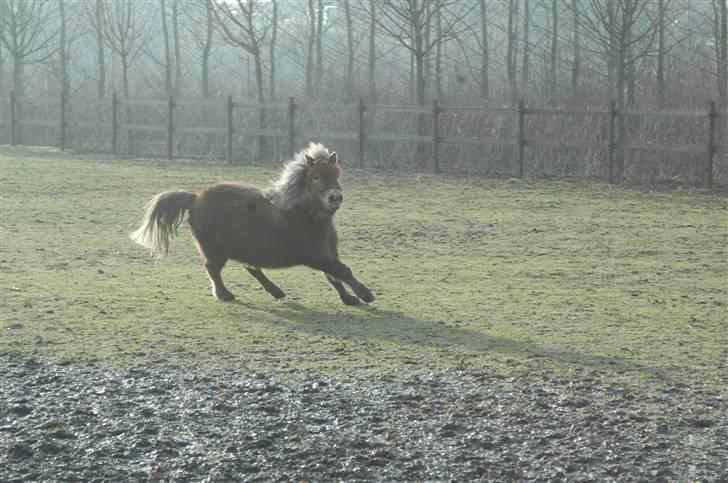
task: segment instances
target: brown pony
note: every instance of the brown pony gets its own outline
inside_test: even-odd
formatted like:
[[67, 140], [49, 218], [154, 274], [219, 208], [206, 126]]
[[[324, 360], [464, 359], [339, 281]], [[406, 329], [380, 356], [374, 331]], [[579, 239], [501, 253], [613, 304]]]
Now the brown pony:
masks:
[[[149, 202], [142, 226], [131, 235], [132, 240], [148, 248], [159, 259], [165, 258], [169, 251], [170, 242], [183, 218], [185, 211], [189, 211], [189, 223], [200, 254], [204, 257], [206, 270], [211, 281], [214, 297], [225, 301], [235, 299], [222, 283], [221, 270], [229, 259], [243, 263], [248, 272], [260, 282], [264, 289], [277, 299], [285, 297], [285, 293], [263, 273], [262, 268], [278, 268], [303, 265], [322, 271], [345, 304], [354, 305], [375, 300], [372, 292], [355, 278], [350, 268], [339, 260], [337, 249], [337, 235], [332, 218], [344, 200], [339, 182], [340, 167], [336, 153], [328, 151], [322, 144], [311, 143], [308, 148], [298, 153], [293, 160], [285, 164], [279, 179], [266, 189], [238, 184], [218, 183], [197, 193], [174, 191], [160, 193]], [[350, 294], [342, 283], [348, 284], [357, 296]]]

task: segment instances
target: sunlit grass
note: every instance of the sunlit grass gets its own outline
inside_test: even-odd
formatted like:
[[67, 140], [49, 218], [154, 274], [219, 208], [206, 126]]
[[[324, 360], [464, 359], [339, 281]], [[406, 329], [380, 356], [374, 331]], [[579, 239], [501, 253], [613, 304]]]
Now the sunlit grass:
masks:
[[313, 368], [330, 372], [420, 370], [459, 366], [507, 372], [517, 367], [548, 371], [596, 370], [606, 375], [646, 380], [725, 381], [727, 336], [728, 225], [726, 197], [696, 192], [646, 192], [590, 183], [539, 181], [499, 181], [350, 170], [345, 173], [346, 202], [337, 217], [343, 259], [378, 296], [372, 307], [350, 308], [342, 305], [321, 274], [302, 268], [268, 272], [289, 296], [285, 302], [275, 302], [239, 265], [229, 264], [222, 274], [239, 302], [221, 303], [212, 298], [205, 273], [184, 226], [168, 260], [158, 264], [127, 238], [141, 220], [144, 205], [156, 192], [172, 189], [195, 190], [217, 180], [237, 180], [260, 184], [275, 176], [278, 167], [235, 167], [200, 161], [123, 160], [102, 156], [76, 156], [51, 150], [1, 147], [2, 248], [0, 285], [3, 351], [17, 351], [55, 358], [93, 360], [114, 364], [238, 364], [274, 370]]

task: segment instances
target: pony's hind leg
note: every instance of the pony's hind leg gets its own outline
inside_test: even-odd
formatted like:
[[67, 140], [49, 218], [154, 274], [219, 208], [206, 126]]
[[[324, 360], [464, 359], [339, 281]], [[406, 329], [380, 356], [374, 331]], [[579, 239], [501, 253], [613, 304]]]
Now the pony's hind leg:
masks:
[[245, 266], [246, 270], [255, 278], [257, 279], [264, 289], [276, 299], [283, 299], [286, 295], [280, 287], [279, 287], [273, 282], [264, 274], [260, 268], [248, 266]]
[[328, 282], [332, 285], [339, 295], [343, 303], [350, 306], [359, 305], [361, 302], [359, 298], [349, 293], [346, 289], [344, 285], [341, 280], [326, 273], [324, 274]]
[[205, 267], [212, 284], [212, 291], [214, 296], [218, 299], [224, 301], [230, 301], [235, 299], [234, 295], [225, 288], [221, 275], [221, 271], [228, 259], [219, 259], [205, 258]]

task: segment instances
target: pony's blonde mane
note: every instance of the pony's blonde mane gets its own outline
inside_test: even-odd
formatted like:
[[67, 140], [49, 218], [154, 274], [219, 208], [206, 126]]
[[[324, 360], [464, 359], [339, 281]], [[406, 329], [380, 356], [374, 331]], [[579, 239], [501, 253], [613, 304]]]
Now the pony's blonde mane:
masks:
[[270, 187], [265, 190], [265, 195], [271, 202], [276, 207], [283, 210], [290, 210], [304, 201], [303, 198], [305, 186], [305, 181], [308, 164], [307, 157], [312, 158], [316, 162], [328, 162], [330, 153], [326, 147], [319, 143], [311, 142], [307, 148], [295, 154], [293, 159], [285, 163], [277, 180], [273, 181]]

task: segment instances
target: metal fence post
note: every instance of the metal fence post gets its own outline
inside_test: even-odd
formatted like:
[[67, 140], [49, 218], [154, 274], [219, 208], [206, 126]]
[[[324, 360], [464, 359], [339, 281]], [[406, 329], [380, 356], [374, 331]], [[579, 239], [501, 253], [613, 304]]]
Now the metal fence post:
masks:
[[519, 178], [524, 178], [524, 150], [525, 146], [524, 133], [524, 122], [525, 112], [523, 99], [519, 99], [517, 105], [517, 128], [518, 130], [517, 151], [519, 170]]
[[112, 132], [112, 138], [111, 142], [112, 146], [112, 154], [115, 155], [117, 154], [117, 129], [118, 131], [117, 115], [118, 101], [116, 92], [112, 92], [112, 102], [111, 124]]
[[288, 112], [288, 127], [289, 147], [289, 151], [291, 158], [295, 155], [295, 112], [296, 106], [294, 97], [289, 97]]
[[706, 183], [708, 188], [712, 190], [713, 184], [713, 174], [714, 154], [715, 150], [714, 146], [715, 134], [714, 135], [716, 121], [718, 114], [716, 110], [715, 102], [711, 101], [709, 104], [708, 117], [708, 126], [707, 167], [707, 172]]
[[358, 107], [358, 141], [359, 145], [358, 154], [358, 164], [359, 168], [362, 168], [364, 164], [365, 138], [365, 133], [364, 118], [366, 107], [363, 98], [360, 97]]
[[608, 107], [608, 122], [607, 127], [608, 131], [607, 135], [608, 137], [608, 164], [609, 182], [611, 185], [614, 181], [614, 159], [615, 137], [616, 106], [616, 101], [610, 100]]
[[15, 91], [11, 89], [10, 96], [10, 112], [11, 118], [10, 122], [11, 138], [11, 145], [14, 146], [16, 145], [16, 125], [17, 121], [16, 116], [16, 104]]
[[60, 123], [59, 130], [60, 134], [59, 139], [59, 148], [61, 151], [65, 150], [65, 146], [66, 114], [66, 95], [64, 91], [61, 91], [60, 96]]
[[438, 106], [438, 100], [433, 98], [432, 105], [432, 139], [433, 147], [432, 145], [433, 168], [436, 174], [440, 172], [439, 161], [439, 114], [440, 110]]
[[227, 109], [227, 160], [229, 164], [232, 164], [233, 154], [233, 106], [232, 95], [229, 94], [226, 107]]
[[174, 126], [173, 117], [174, 105], [174, 101], [172, 95], [169, 95], [168, 98], [167, 133], [167, 159], [173, 159]]

